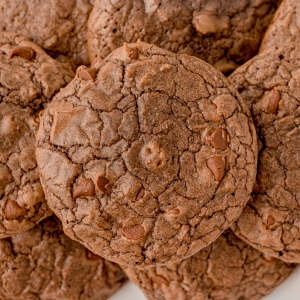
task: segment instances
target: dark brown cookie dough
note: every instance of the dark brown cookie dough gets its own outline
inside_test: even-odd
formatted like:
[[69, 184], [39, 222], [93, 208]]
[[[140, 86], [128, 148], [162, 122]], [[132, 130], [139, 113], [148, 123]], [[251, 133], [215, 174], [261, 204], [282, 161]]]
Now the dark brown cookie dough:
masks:
[[42, 117], [37, 140], [37, 157], [43, 186], [50, 206], [63, 222], [66, 234], [82, 243], [95, 253], [118, 263], [142, 267], [178, 261], [194, 254], [211, 243], [239, 216], [251, 193], [256, 174], [257, 147], [255, 130], [247, 106], [222, 74], [206, 63], [197, 58], [186, 55], [177, 55], [145, 43], [124, 44], [104, 60], [95, 64], [92, 69], [82, 68], [78, 70], [76, 78], [56, 96]]
[[300, 42], [300, 2], [292, 0], [283, 0], [283, 1], [276, 12], [265, 34], [259, 50], [260, 53], [270, 48], [274, 47], [284, 47], [288, 43]]
[[124, 0], [119, 1], [105, 0], [96, 0], [89, 19], [88, 28], [88, 37], [89, 57], [92, 62], [96, 56], [105, 57], [116, 48], [122, 46], [123, 42], [135, 42], [139, 39], [145, 42], [154, 44], [164, 49], [177, 53], [184, 53], [201, 58], [223, 72], [231, 71], [254, 56], [257, 52], [264, 33], [270, 22], [280, 0], [225, 0], [221, 1], [209, 0], [136, 0], [132, 1]]
[[300, 121], [300, 63], [299, 48], [285, 46], [285, 50], [272, 51], [260, 54], [238, 69], [230, 77], [231, 81], [239, 91], [251, 110], [259, 139], [259, 153], [257, 179], [251, 199], [240, 217], [232, 228], [237, 235], [252, 246], [267, 254], [281, 259], [287, 262], [300, 262], [300, 149], [299, 139], [300, 135], [299, 125]]
[[35, 154], [35, 138], [39, 121], [38, 114], [43, 108], [59, 90], [71, 80], [74, 75], [70, 71], [48, 56], [42, 49], [25, 38], [11, 33], [0, 33], [0, 40], [0, 239], [29, 229], [41, 220], [51, 214], [50, 210], [46, 204], [42, 187], [40, 183]]
[[284, 263], [283, 261], [267, 256], [248, 245], [238, 238], [229, 230], [222, 235], [212, 244], [191, 257], [178, 263], [154, 268], [149, 268], [145, 270], [139, 270], [129, 267], [122, 267], [129, 279], [143, 291], [149, 300], [206, 300], [211, 299], [234, 300], [239, 300], [246, 299], [257, 300], [270, 293], [283, 281], [289, 276], [294, 269], [295, 265]]
[[122, 271], [119, 266], [100, 257], [92, 253], [79, 243], [72, 240], [64, 234], [60, 222], [56, 218], [50, 217], [28, 231], [13, 236], [9, 238], [0, 240], [0, 295], [1, 299], [14, 300], [32, 299], [36, 300], [40, 299], [89, 300], [105, 300], [118, 290], [126, 280], [126, 276]]
[[0, 31], [12, 31], [29, 38], [40, 46], [52, 56], [60, 61], [68, 63], [75, 69], [79, 65], [84, 64], [89, 65], [87, 49], [87, 21], [92, 7], [91, 0], [20, 0], [8, 1], [4, 0], [0, 2]]

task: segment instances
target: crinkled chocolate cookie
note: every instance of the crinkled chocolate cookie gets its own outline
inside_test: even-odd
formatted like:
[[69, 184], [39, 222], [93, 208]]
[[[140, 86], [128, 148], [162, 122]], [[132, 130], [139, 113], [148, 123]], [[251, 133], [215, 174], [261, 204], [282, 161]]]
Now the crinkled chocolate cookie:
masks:
[[87, 21], [92, 7], [91, 0], [23, 0], [5, 1], [0, 1], [0, 31], [12, 31], [25, 36], [29, 38], [40, 46], [45, 50], [53, 57], [63, 62], [67, 62], [75, 69], [82, 64], [89, 64], [87, 49]]
[[42, 117], [37, 140], [37, 159], [49, 206], [62, 220], [66, 234], [82, 243], [95, 253], [118, 263], [143, 267], [178, 261], [194, 254], [214, 241], [239, 216], [251, 193], [256, 174], [257, 147], [255, 129], [247, 106], [222, 74], [209, 65], [197, 58], [186, 55], [177, 55], [144, 42], [122, 46], [102, 61], [98, 61], [92, 68], [80, 68], [75, 79], [57, 95]]
[[177, 53], [184, 53], [201, 58], [223, 72], [229, 72], [248, 60], [256, 54], [265, 31], [270, 22], [280, 0], [227, 0], [223, 1], [207, 0], [137, 0], [133, 1], [123, 0], [119, 1], [105, 0], [97, 0], [91, 13], [88, 26], [88, 42], [90, 61], [94, 60], [96, 56], [104, 57], [118, 47], [122, 46], [123, 42], [135, 42], [139, 39], [145, 42], [154, 44], [164, 49]]
[[9, 238], [0, 240], [0, 295], [1, 299], [12, 299], [16, 300], [31, 299], [46, 299], [83, 300], [87, 299], [100, 300], [105, 300], [118, 290], [126, 280], [126, 276], [122, 271], [119, 266], [100, 257], [94, 254], [88, 250], [79, 243], [72, 240], [64, 234], [60, 222], [55, 218], [50, 217], [34, 227], [30, 230], [13, 236]]
[[0, 40], [0, 239], [29, 229], [51, 213], [45, 201], [44, 195], [40, 181], [35, 156], [35, 138], [39, 121], [38, 114], [57, 92], [72, 79], [73, 73], [51, 58], [39, 47], [25, 38], [12, 33], [0, 33]]
[[285, 47], [289, 43], [300, 42], [300, 2], [291, 0], [284, 0], [281, 4], [273, 18], [265, 34], [259, 50], [260, 53], [270, 48], [274, 47]]
[[237, 235], [252, 246], [265, 253], [288, 262], [295, 262], [300, 263], [300, 156], [300, 131], [299, 127], [300, 121], [300, 61], [299, 48], [287, 45], [284, 50], [272, 50], [257, 56], [235, 71], [230, 77], [231, 81], [239, 91], [251, 110], [259, 140], [259, 148], [258, 171], [253, 193], [247, 206], [240, 217], [232, 228]]
[[257, 300], [270, 293], [291, 274], [294, 269], [295, 265], [284, 263], [283, 261], [267, 256], [248, 245], [238, 238], [229, 230], [222, 235], [212, 244], [191, 257], [178, 263], [141, 270], [129, 267], [122, 267], [129, 279], [143, 291], [149, 300], [206, 300], [211, 299], [234, 300], [239, 300], [246, 299]]

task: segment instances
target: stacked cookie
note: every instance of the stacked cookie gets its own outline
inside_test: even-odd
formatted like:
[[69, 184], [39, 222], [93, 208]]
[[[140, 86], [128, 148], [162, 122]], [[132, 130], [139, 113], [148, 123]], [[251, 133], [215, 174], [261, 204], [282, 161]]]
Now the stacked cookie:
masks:
[[[300, 261], [300, 233], [298, 150], [298, 74], [300, 70], [300, 57], [293, 33], [289, 47], [272, 46], [272, 38], [288, 1], [283, 1], [264, 38], [260, 55], [255, 56], [265, 31], [279, 2], [246, 0], [241, 2], [201, 0], [183, 2], [174, 0], [154, 1], [64, 1], [58, 0], [36, 6], [32, 1], [19, 0], [18, 10], [8, 5], [3, 6], [0, 14], [3, 30], [12, 30], [18, 33], [2, 32], [0, 38], [0, 109], [0, 215], [1, 278], [0, 293], [4, 299], [106, 299], [125, 283], [126, 276], [141, 288], [149, 299], [258, 299], [268, 294], [289, 275]], [[44, 15], [50, 26], [40, 26], [40, 15]], [[218, 69], [226, 73], [236, 70], [227, 79]], [[23, 34], [40, 45], [44, 50], [26, 38], [17, 34]], [[55, 8], [47, 14], [48, 4]]]

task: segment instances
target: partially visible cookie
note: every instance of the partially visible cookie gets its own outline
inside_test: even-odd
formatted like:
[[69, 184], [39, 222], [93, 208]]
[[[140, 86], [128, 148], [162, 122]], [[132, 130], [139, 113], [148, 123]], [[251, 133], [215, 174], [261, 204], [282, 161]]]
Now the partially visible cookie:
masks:
[[37, 139], [37, 156], [42, 182], [49, 206], [62, 220], [66, 234], [82, 243], [95, 253], [118, 263], [144, 267], [178, 261], [194, 254], [214, 241], [240, 215], [251, 193], [256, 174], [257, 147], [255, 130], [251, 116], [246, 105], [222, 73], [196, 57], [175, 54], [146, 43], [125, 44], [92, 68], [80, 68], [75, 79], [57, 95], [42, 116]]
[[288, 262], [295, 262], [300, 263], [300, 151], [300, 131], [299, 127], [300, 121], [300, 58], [298, 45], [285, 45], [284, 49], [278, 50], [273, 49], [257, 56], [235, 71], [229, 78], [249, 105], [257, 131], [259, 140], [259, 150], [258, 169], [256, 183], [250, 200], [242, 214], [232, 227], [233, 231], [242, 239], [262, 252]]
[[275, 288], [289, 276], [296, 266], [265, 255], [245, 243], [228, 230], [223, 234], [212, 244], [191, 257], [178, 263], [142, 270], [122, 266], [124, 271], [132, 282], [138, 286], [145, 294], [149, 300], [206, 300], [211, 299], [234, 300], [240, 300], [245, 299], [258, 300], [272, 292]]
[[259, 49], [260, 53], [270, 48], [275, 47], [285, 47], [289, 43], [300, 42], [300, 2], [292, 0], [283, 0], [283, 1], [276, 12], [265, 34]]
[[223, 72], [229, 72], [248, 60], [256, 54], [265, 31], [270, 22], [280, 0], [244, 0], [240, 1], [230, 0], [217, 1], [213, 0], [129, 0], [114, 1], [108, 0], [96, 0], [89, 19], [88, 28], [88, 39], [89, 55], [91, 62], [98, 56], [105, 57], [116, 48], [122, 46], [123, 42], [133, 43], [140, 39], [145, 42], [150, 43], [175, 53], [185, 53], [202, 59]]
[[91, 0], [22, 0], [6, 1], [4, 0], [0, 2], [0, 31], [12, 31], [29, 38], [40, 46], [52, 56], [60, 61], [69, 63], [75, 70], [80, 64], [89, 65], [87, 49], [87, 21], [92, 7]]
[[57, 92], [73, 78], [73, 73], [47, 55], [42, 49], [25, 38], [12, 33], [0, 33], [0, 40], [0, 238], [28, 230], [51, 213], [46, 203], [39, 177], [35, 156], [35, 136], [38, 128], [39, 120], [38, 114]]
[[63, 232], [61, 224], [56, 218], [51, 217], [46, 219], [28, 231], [16, 235], [6, 239], [0, 240], [0, 296], [4, 299], [12, 299], [16, 300], [31, 299], [46, 299], [83, 300], [87, 299], [96, 300], [105, 300], [118, 290], [126, 280], [126, 276], [122, 271], [119, 266], [100, 257], [94, 254], [85, 248], [79, 243], [72, 240], [66, 236]]

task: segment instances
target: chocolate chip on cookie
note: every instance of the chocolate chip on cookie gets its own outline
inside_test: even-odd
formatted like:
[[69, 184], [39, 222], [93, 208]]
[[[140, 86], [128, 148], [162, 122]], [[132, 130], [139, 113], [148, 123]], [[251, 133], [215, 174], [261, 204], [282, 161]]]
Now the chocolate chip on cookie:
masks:
[[68, 238], [63, 232], [60, 221], [57, 218], [51, 217], [44, 220], [33, 228], [28, 231], [14, 235], [12, 237], [0, 240], [0, 275], [1, 279], [0, 292], [1, 298], [18, 300], [29, 299], [64, 299], [68, 300], [79, 299], [89, 299], [106, 300], [120, 288], [126, 280], [126, 277], [118, 265], [104, 259], [88, 250], [79, 243]]
[[35, 137], [39, 123], [39, 113], [50, 101], [54, 95], [74, 77], [73, 73], [51, 58], [39, 47], [25, 38], [13, 33], [4, 33], [0, 34], [0, 80], [1, 85], [0, 106], [0, 239], [29, 229], [52, 213], [46, 204], [44, 193], [39, 180], [39, 175], [35, 155]]
[[92, 0], [52, 0], [44, 1], [40, 0], [36, 1], [32, 0], [14, 0], [13, 2], [7, 1], [0, 1], [0, 30], [14, 32], [27, 37], [44, 49], [50, 55], [60, 61], [68, 64], [75, 70], [80, 65], [89, 65], [87, 46], [87, 21], [92, 8]]
[[223, 234], [212, 244], [191, 257], [180, 262], [172, 264], [139, 270], [135, 268], [122, 266], [123, 269], [129, 279], [141, 289], [149, 300], [165, 300], [182, 299], [201, 300], [212, 299], [235, 300], [247, 299], [258, 300], [270, 293], [290, 275], [294, 269], [296, 265], [284, 263], [283, 261], [267, 256], [248, 245], [237, 237], [229, 230]]
[[[150, 43], [175, 53], [184, 53], [195, 56], [209, 63], [221, 71], [226, 73], [232, 71], [240, 65], [248, 60], [256, 54], [266, 29], [270, 22], [276, 10], [280, 0], [260, 0], [258, 4], [257, 0], [246, 0], [240, 1], [224, 0], [220, 1], [210, 0], [123, 0], [116, 2], [101, 0], [96, 0], [88, 22], [88, 46], [90, 61], [94, 60], [96, 56], [106, 56], [125, 42], [135, 43], [139, 40]], [[129, 57], [133, 59], [138, 59], [138, 50], [132, 47]]]
[[197, 58], [185, 55], [177, 55], [145, 43], [126, 44], [92, 67], [98, 72], [93, 81], [79, 75], [56, 96], [41, 118], [37, 144], [37, 158], [41, 173], [43, 186], [51, 208], [62, 220], [66, 234], [87, 246], [91, 251], [115, 262], [142, 267], [178, 261], [192, 255], [211, 243], [238, 217], [249, 198], [255, 177], [257, 149], [255, 130], [247, 106], [222, 74], [206, 63]]
[[269, 50], [257, 56], [239, 68], [229, 77], [249, 106], [257, 130], [260, 147], [258, 162], [258, 170], [255, 187], [248, 205], [232, 228], [237, 235], [252, 246], [268, 255], [290, 262], [300, 263], [300, 204], [299, 200], [300, 190], [300, 162], [299, 155], [300, 149], [299, 142], [300, 132], [299, 127], [300, 121], [300, 100], [299, 83], [300, 65], [299, 46], [290, 44], [279, 50]]

